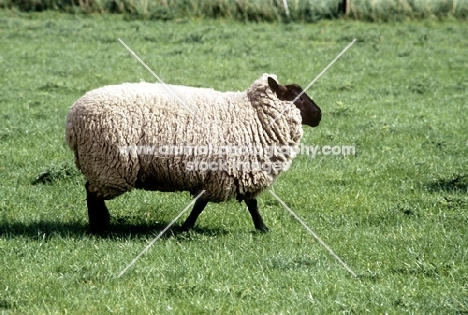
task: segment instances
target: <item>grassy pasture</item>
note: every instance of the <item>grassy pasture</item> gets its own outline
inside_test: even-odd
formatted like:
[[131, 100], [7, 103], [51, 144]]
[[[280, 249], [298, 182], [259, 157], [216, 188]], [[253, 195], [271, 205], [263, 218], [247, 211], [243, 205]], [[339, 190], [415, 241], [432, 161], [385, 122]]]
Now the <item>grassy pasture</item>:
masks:
[[[50, 13], [18, 15], [10, 11], [0, 11], [0, 223], [0, 314], [323, 314], [468, 314], [468, 155], [467, 102], [468, 43], [465, 25], [452, 21], [437, 23], [432, 21], [380, 24], [336, 20], [309, 24], [245, 24], [232, 21], [129, 21], [120, 16], [79, 16]], [[134, 191], [107, 203], [113, 217], [113, 231], [107, 239], [88, 235], [83, 176], [73, 167], [73, 158], [64, 141], [65, 117], [72, 102], [87, 91], [102, 85], [155, 79], [116, 40], [121, 37], [166, 83], [213, 87], [222, 90], [243, 90], [264, 72], [276, 73], [281, 83], [295, 82], [305, 86], [355, 37], [358, 42], [307, 92], [323, 109], [323, 122], [317, 129], [306, 129], [303, 143], [311, 145], [355, 145], [356, 156], [298, 156], [290, 169], [279, 178], [273, 189], [359, 276], [353, 279], [267, 192], [258, 201], [271, 233], [257, 235], [245, 206], [234, 202], [209, 205], [198, 221], [196, 230], [187, 235], [168, 235], [158, 242], [121, 279], [115, 277], [190, 200], [188, 193], [166, 194]]]

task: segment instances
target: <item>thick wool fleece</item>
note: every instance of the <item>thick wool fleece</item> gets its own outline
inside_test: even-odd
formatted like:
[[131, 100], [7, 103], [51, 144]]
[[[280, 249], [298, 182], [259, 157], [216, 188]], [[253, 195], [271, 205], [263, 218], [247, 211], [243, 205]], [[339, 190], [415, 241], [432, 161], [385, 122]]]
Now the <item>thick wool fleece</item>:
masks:
[[[179, 154], [159, 154], [158, 148], [165, 146], [206, 146], [219, 147], [228, 145], [238, 147], [251, 145], [256, 146], [289, 146], [295, 150], [302, 136], [301, 117], [299, 110], [289, 101], [280, 101], [268, 85], [267, 78], [277, 76], [265, 74], [243, 92], [221, 92], [211, 89], [180, 86], [167, 86], [183, 101], [184, 106], [161, 84], [140, 83], [105, 86], [88, 92], [74, 103], [67, 118], [66, 141], [75, 154], [75, 163], [89, 181], [88, 190], [103, 199], [111, 199], [133, 188], [164, 191], [190, 191], [194, 194], [206, 189], [202, 199], [216, 202], [236, 198], [253, 197], [272, 184], [281, 171], [246, 170], [234, 168], [212, 171], [189, 170], [187, 162], [211, 162], [233, 165], [237, 162], [290, 162], [296, 154], [252, 155], [237, 156], [213, 154], [209, 155]], [[133, 150], [121, 151], [124, 147], [155, 148], [155, 154]], [[288, 108], [271, 126], [268, 125], [284, 111]]]

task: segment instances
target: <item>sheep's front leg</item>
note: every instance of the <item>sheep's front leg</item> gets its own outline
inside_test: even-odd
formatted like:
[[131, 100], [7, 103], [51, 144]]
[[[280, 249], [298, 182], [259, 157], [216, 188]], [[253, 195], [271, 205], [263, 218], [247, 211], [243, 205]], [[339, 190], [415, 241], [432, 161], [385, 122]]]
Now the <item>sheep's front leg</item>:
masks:
[[90, 227], [91, 232], [97, 234], [102, 233], [109, 230], [110, 220], [110, 216], [107, 208], [105, 204], [104, 199], [98, 198], [95, 194], [90, 192], [88, 188], [89, 184], [88, 181], [85, 186], [87, 193], [87, 204]]
[[190, 214], [186, 220], [181, 227], [182, 231], [187, 231], [193, 228], [198, 217], [204, 209], [208, 202], [207, 200], [197, 199], [193, 208]]
[[261, 216], [258, 210], [257, 200], [255, 199], [251, 199], [249, 200], [245, 200], [246, 205], [247, 203], [248, 209], [249, 211], [253, 220], [255, 228], [263, 232], [267, 232], [269, 230], [267, 226], [265, 225]]

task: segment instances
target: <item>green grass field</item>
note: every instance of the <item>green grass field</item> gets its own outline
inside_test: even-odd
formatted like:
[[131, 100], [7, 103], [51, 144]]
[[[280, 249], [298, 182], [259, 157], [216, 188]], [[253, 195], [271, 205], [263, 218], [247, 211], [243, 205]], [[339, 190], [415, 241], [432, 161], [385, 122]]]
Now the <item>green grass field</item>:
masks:
[[[0, 282], [0, 314], [428, 314], [468, 314], [468, 103], [468, 42], [464, 23], [452, 21], [440, 22], [428, 21], [382, 24], [338, 20], [307, 24], [249, 24], [224, 20], [201, 21], [177, 20], [170, 22], [127, 20], [121, 16], [61, 15], [55, 13], [23, 14], [0, 10]], [[119, 279], [116, 275], [191, 201], [189, 194], [134, 191], [107, 203], [112, 216], [112, 233], [106, 238], [88, 234], [84, 178], [74, 167], [72, 154], [64, 142], [65, 118], [71, 104], [88, 90], [107, 84], [156, 80], [116, 39], [120, 37], [167, 83], [211, 87], [222, 90], [243, 90], [264, 72], [276, 73], [281, 84], [295, 82], [305, 87], [354, 37], [358, 41], [307, 92], [323, 110], [323, 121], [317, 129], [306, 128], [302, 143], [310, 145], [355, 145], [355, 156], [299, 156], [272, 188], [359, 276], [354, 278], [266, 191], [258, 201], [270, 233], [256, 233], [244, 203], [210, 204], [197, 222], [197, 228], [189, 234], [168, 234], [160, 240]]]

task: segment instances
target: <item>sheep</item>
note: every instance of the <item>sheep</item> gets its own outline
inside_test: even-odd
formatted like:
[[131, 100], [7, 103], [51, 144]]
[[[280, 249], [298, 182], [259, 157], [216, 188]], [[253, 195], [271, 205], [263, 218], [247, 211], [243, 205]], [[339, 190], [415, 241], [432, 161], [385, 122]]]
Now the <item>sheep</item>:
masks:
[[[86, 178], [87, 207], [91, 233], [99, 234], [109, 231], [110, 217], [105, 202], [135, 188], [162, 192], [188, 191], [194, 196], [205, 190], [202, 196], [197, 199], [191, 212], [181, 228], [184, 232], [193, 228], [198, 217], [208, 202], [221, 202], [236, 198], [239, 202], [245, 201], [256, 229], [262, 231], [269, 231], [259, 212], [256, 198], [265, 189], [272, 185], [275, 180], [296, 155], [295, 151], [303, 134], [302, 124], [314, 127], [319, 125], [321, 118], [321, 109], [303, 91], [298, 84], [278, 85], [276, 75], [264, 74], [244, 92], [220, 92], [213, 89], [149, 83], [144, 82], [105, 86], [88, 92], [73, 104], [67, 117], [66, 140], [75, 157], [75, 163]], [[184, 152], [180, 154], [159, 154], [137, 151], [138, 147], [159, 148], [169, 145], [222, 146], [245, 146], [252, 145], [272, 148], [273, 146], [291, 148], [288, 152], [276, 152], [272, 154], [234, 155], [227, 153], [196, 155]], [[280, 166], [271, 168], [231, 167], [236, 164], [244, 166], [248, 163]], [[194, 166], [216, 165], [217, 161], [229, 165], [215, 169], [201, 169]]]

